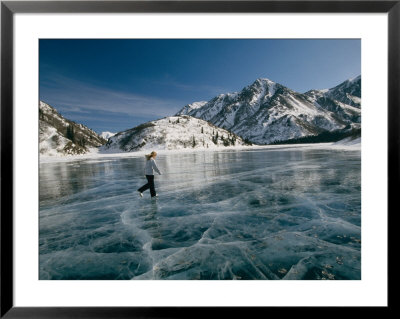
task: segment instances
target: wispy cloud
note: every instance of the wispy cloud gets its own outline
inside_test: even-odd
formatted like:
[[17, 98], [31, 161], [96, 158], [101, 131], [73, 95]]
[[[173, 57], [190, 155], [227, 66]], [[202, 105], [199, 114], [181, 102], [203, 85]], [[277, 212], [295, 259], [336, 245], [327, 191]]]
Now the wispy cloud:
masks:
[[157, 85], [169, 86], [172, 87], [189, 92], [195, 92], [199, 93], [200, 92], [204, 93], [205, 96], [211, 96], [213, 97], [218, 95], [222, 93], [226, 93], [231, 92], [231, 90], [223, 87], [204, 84], [196, 85], [184, 83], [178, 81], [172, 77], [170, 76], [165, 76], [167, 77], [163, 80], [153, 82]]
[[123, 92], [103, 87], [96, 86], [80, 81], [71, 79], [58, 75], [41, 82], [41, 98], [51, 100], [55, 107], [60, 106], [65, 110], [67, 107], [69, 112], [84, 113], [90, 113], [94, 111], [104, 111], [142, 117], [161, 117], [171, 115], [184, 106], [184, 102], [176, 100], [166, 99], [162, 99], [151, 96], [145, 96], [127, 92]]

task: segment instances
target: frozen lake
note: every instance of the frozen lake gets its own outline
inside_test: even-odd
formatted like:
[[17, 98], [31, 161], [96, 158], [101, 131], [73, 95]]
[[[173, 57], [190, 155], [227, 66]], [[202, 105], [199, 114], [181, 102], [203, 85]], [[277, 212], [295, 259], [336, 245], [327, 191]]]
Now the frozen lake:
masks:
[[40, 164], [40, 194], [39, 279], [87, 279], [102, 280], [157, 279], [299, 279], [303, 280], [324, 279], [361, 279], [361, 151], [302, 147], [252, 150], [232, 150], [159, 154], [156, 161], [163, 174], [154, 176], [159, 199], [151, 199], [148, 190], [141, 199], [136, 189], [145, 183], [143, 172], [145, 157], [113, 157], [44, 163]]

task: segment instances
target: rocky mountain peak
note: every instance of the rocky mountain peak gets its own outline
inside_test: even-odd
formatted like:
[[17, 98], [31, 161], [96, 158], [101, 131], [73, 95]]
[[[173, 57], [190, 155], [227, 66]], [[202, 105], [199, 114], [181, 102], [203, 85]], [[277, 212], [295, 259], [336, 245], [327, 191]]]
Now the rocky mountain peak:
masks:
[[361, 76], [352, 80], [347, 81], [329, 90], [312, 90], [304, 94], [298, 93], [280, 84], [265, 78], [259, 78], [239, 92], [228, 94], [222, 94], [201, 105], [194, 110], [183, 109], [176, 114], [186, 114], [209, 121], [215, 125], [231, 131], [257, 144], [263, 144], [297, 138], [310, 135], [316, 135], [326, 131], [338, 130], [356, 127], [360, 127], [361, 117], [360, 107], [361, 103], [361, 93], [360, 88]]

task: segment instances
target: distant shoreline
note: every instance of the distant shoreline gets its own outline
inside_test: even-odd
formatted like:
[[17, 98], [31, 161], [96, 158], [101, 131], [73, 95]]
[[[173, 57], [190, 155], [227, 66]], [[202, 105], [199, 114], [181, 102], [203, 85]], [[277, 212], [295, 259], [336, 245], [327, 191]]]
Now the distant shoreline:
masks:
[[137, 157], [143, 156], [153, 150], [156, 150], [159, 155], [175, 153], [209, 152], [234, 151], [274, 150], [297, 149], [307, 148], [305, 149], [315, 148], [324, 149], [326, 148], [335, 150], [337, 149], [353, 151], [361, 150], [361, 139], [358, 139], [352, 142], [346, 141], [323, 143], [301, 144], [262, 145], [242, 146], [232, 146], [216, 148], [189, 148], [169, 150], [153, 148], [154, 149], [149, 149], [132, 152], [109, 153], [103, 152], [99, 152], [98, 149], [92, 149], [89, 153], [78, 155], [67, 155], [53, 156], [39, 155], [39, 163], [42, 164], [47, 163], [76, 161], [92, 159], [122, 158]]

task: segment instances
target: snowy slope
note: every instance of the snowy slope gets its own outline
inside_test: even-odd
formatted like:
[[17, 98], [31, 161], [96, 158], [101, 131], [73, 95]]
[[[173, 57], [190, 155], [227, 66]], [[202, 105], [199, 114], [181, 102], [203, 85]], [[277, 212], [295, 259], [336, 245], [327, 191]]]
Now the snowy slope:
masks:
[[[76, 145], [73, 145], [73, 143], [58, 132], [56, 128], [53, 127], [44, 121], [40, 121], [39, 130], [40, 130], [39, 139], [39, 145], [40, 155], [55, 156], [63, 154], [79, 154], [80, 149], [76, 149], [76, 152], [72, 151]], [[68, 151], [71, 150], [71, 152]]]
[[106, 141], [92, 130], [81, 124], [76, 123], [65, 118], [59, 114], [55, 108], [41, 101], [40, 100], [39, 107], [39, 151], [41, 155], [48, 156], [60, 156], [67, 155], [84, 154], [88, 152], [90, 148], [98, 147], [105, 143]]
[[181, 111], [180, 110], [179, 115], [186, 115], [190, 113], [194, 112], [194, 110], [198, 109], [204, 106], [207, 102], [208, 101], [202, 101], [198, 102], [195, 102], [191, 104], [189, 104], [183, 107]]
[[154, 121], [148, 122], [126, 131], [118, 133], [109, 139], [107, 143], [99, 149], [101, 153], [112, 153], [127, 152], [143, 150], [160, 150], [220, 148], [223, 147], [245, 145], [246, 143], [239, 137], [234, 134], [213, 125], [203, 120], [188, 116], [173, 116]]
[[355, 137], [357, 138], [349, 137], [334, 143], [333, 145], [337, 145], [354, 146], [361, 146], [361, 137]]
[[326, 96], [343, 103], [357, 108], [361, 108], [361, 75], [353, 79], [350, 79], [327, 91], [325, 94]]
[[[287, 140], [312, 135], [317, 135], [321, 132], [355, 128], [360, 128], [361, 116], [360, 104], [355, 104], [362, 101], [358, 95], [361, 78], [359, 77], [353, 80], [349, 80], [330, 90], [315, 90], [302, 94], [294, 91], [270, 80], [261, 78], [239, 92], [222, 94], [207, 102], [194, 103], [180, 110], [177, 115], [186, 114], [209, 121], [218, 126], [229, 130], [257, 144], [266, 144], [276, 141]], [[352, 105], [345, 102], [349, 100], [353, 101]]]

